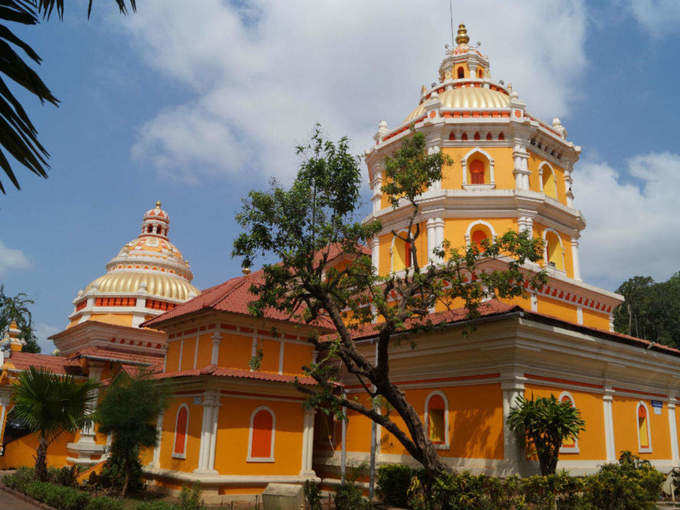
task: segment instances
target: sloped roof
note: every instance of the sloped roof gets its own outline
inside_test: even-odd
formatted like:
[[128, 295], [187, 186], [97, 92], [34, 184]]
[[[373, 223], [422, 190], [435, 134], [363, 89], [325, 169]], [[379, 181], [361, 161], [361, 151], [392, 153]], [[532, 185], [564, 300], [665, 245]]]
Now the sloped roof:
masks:
[[70, 374], [77, 375], [82, 372], [80, 364], [73, 359], [60, 356], [15, 351], [11, 353], [11, 357], [5, 360], [5, 367], [12, 368], [23, 371], [33, 367], [46, 369], [56, 374]]
[[72, 356], [72, 359], [83, 358], [97, 360], [102, 360], [120, 363], [124, 365], [142, 365], [154, 368], [162, 364], [164, 356], [160, 353], [156, 355], [128, 352], [94, 346], [91, 346], [79, 351]]
[[194, 369], [172, 372], [167, 372], [160, 374], [156, 374], [155, 377], [161, 379], [202, 376], [207, 375], [239, 379], [247, 379], [271, 382], [292, 383], [297, 382], [304, 385], [315, 385], [316, 381], [312, 378], [307, 376], [297, 376], [286, 374], [281, 374], [270, 372], [256, 371], [252, 371], [241, 369], [218, 367], [215, 365], [210, 365], [200, 369]]

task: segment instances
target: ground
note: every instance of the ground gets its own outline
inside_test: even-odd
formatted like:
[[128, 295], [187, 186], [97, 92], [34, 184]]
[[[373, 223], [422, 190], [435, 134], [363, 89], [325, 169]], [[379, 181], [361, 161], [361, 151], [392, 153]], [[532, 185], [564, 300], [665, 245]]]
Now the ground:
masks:
[[5, 491], [0, 490], [0, 510], [39, 510], [40, 507], [29, 503], [12, 495]]

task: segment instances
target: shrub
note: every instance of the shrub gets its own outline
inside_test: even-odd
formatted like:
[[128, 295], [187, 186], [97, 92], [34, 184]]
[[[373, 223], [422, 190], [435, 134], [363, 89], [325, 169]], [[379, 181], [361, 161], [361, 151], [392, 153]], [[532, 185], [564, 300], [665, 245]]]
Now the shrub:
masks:
[[75, 466], [66, 466], [59, 469], [55, 468], [50, 468], [48, 471], [48, 480], [53, 483], [68, 487], [77, 487], [78, 468]]
[[36, 481], [26, 486], [25, 494], [58, 510], [83, 510], [87, 505], [91, 497], [86, 493], [73, 488], [60, 486], [47, 482], [38, 482]]
[[345, 481], [337, 488], [334, 500], [335, 506], [337, 510], [367, 510], [371, 508], [370, 503], [364, 498], [360, 487], [354, 483]]
[[15, 473], [6, 475], [3, 478], [3, 483], [10, 488], [24, 493], [27, 485], [35, 481], [34, 469], [23, 467], [18, 469], [17, 469]]
[[376, 485], [376, 492], [385, 504], [393, 506], [405, 507], [409, 504], [408, 489], [414, 476], [418, 473], [417, 471], [406, 465], [382, 465], [378, 471]]
[[201, 497], [201, 493], [200, 489], [198, 485], [193, 485], [191, 488], [183, 487], [180, 496], [179, 510], [205, 510], [205, 507], [202, 502]]
[[121, 500], [108, 497], [104, 496], [97, 496], [90, 499], [87, 505], [84, 510], [123, 510], [123, 503]]
[[321, 497], [321, 493], [320, 484], [310, 480], [304, 481], [303, 487], [304, 495], [307, 506], [310, 510], [322, 510]]
[[135, 510], [178, 510], [178, 507], [176, 505], [163, 501], [151, 501], [149, 502], [145, 502], [138, 504], [135, 508]]
[[598, 473], [585, 479], [585, 486], [586, 500], [595, 508], [605, 510], [639, 510], [656, 508], [655, 503], [660, 497], [664, 475], [652, 467], [648, 461], [642, 460], [628, 452], [622, 452], [618, 464], [607, 464], [601, 467]]

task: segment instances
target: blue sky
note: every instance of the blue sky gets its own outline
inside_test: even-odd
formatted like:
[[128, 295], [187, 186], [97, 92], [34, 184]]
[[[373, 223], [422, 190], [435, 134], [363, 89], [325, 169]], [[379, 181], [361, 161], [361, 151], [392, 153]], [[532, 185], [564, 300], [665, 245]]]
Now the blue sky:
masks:
[[[62, 102], [58, 109], [25, 98], [41, 138], [52, 154], [50, 177], [46, 181], [20, 171], [22, 189], [0, 197], [0, 279], [9, 293], [26, 292], [35, 300], [34, 317], [42, 337], [64, 328], [76, 292], [104, 272], [105, 263], [137, 233], [143, 212], [160, 198], [171, 217], [171, 239], [191, 263], [197, 287], [205, 288], [239, 273], [239, 262], [230, 257], [240, 199], [251, 188], [264, 187], [271, 176], [287, 180], [296, 170], [292, 147], [306, 138], [314, 122], [321, 122], [332, 136], [350, 135], [356, 153], [367, 147], [380, 119], [396, 126], [416, 105], [420, 84], [432, 82], [448, 39], [448, 2], [440, 0], [423, 2], [315, 2], [139, 0], [139, 13], [123, 18], [104, 2], [98, 2], [92, 20], [86, 21], [84, 2], [72, 3], [64, 19], [19, 31], [44, 58], [40, 73]], [[680, 3], [670, 0], [621, 0], [616, 2], [455, 0], [454, 21], [467, 23], [473, 42], [480, 39], [491, 60], [493, 77], [512, 83], [530, 110], [547, 121], [559, 115], [573, 141], [584, 149], [575, 173], [576, 205], [583, 210], [589, 225], [582, 237], [582, 270], [587, 281], [611, 289], [633, 274], [649, 274], [661, 280], [680, 269], [676, 254], [680, 249], [674, 194], [680, 184], [680, 158], [676, 140], [680, 73], [675, 63], [680, 52]]]

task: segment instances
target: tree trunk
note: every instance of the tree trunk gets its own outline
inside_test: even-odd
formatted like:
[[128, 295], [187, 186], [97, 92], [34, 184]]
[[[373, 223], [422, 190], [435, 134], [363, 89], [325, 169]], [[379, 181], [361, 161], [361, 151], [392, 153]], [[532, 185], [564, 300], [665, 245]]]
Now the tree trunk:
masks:
[[126, 494], [129, 482], [130, 475], [129, 474], [130, 470], [128, 465], [127, 467], [127, 462], [124, 463], [125, 467], [125, 470], [124, 481], [121, 492], [121, 497], [124, 498]]
[[45, 437], [41, 433], [36, 454], [35, 471], [35, 475], [38, 480], [43, 482], [47, 480], [47, 466], [46, 461], [47, 445], [47, 441]]

